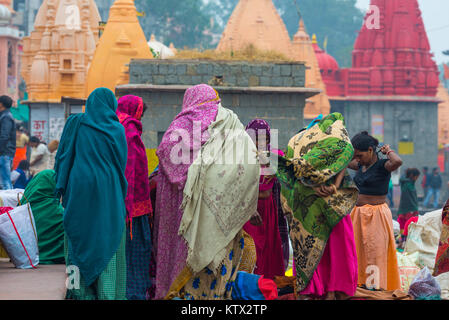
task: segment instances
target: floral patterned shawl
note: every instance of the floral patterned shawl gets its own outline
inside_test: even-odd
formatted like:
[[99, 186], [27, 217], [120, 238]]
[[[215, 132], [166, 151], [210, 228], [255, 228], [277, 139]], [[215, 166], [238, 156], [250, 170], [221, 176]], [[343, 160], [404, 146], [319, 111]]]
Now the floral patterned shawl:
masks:
[[[194, 159], [193, 154], [210, 138], [207, 130], [210, 124], [215, 121], [220, 101], [218, 94], [212, 87], [202, 84], [188, 89], [185, 93], [182, 110], [175, 118], [167, 130], [157, 151], [157, 155], [159, 159], [159, 169], [156, 202], [156, 210], [154, 220], [153, 245], [155, 249], [156, 263], [156, 279], [157, 277], [155, 299], [164, 299], [171, 285], [185, 265], [187, 257], [187, 246], [182, 237], [178, 235], [178, 231], [183, 213], [180, 208], [183, 198], [183, 192], [187, 177], [188, 170]], [[179, 146], [178, 140], [171, 141], [171, 136], [176, 134], [180, 129], [188, 133], [188, 139], [183, 139], [181, 143], [181, 149], [191, 153], [190, 162], [177, 164], [171, 161], [170, 156], [173, 149]], [[201, 134], [201, 141], [193, 141], [194, 121], [200, 124], [198, 130]]]
[[297, 278], [297, 294], [305, 289], [309, 283], [322, 257], [325, 247], [333, 228], [349, 213], [356, 203], [358, 191], [348, 173], [346, 175], [337, 193], [327, 198], [320, 198], [311, 187], [333, 183], [336, 175], [347, 167], [353, 156], [354, 151], [344, 124], [344, 117], [337, 112], [329, 115], [309, 129], [301, 132], [290, 140], [286, 158], [279, 157], [279, 170], [277, 175], [282, 185], [281, 201], [288, 218], [296, 268]]
[[442, 218], [442, 230], [441, 234], [439, 247], [436, 258], [436, 262], [434, 270], [434, 275], [435, 277], [439, 275], [444, 273], [449, 272], [449, 199], [445, 205], [443, 209]]
[[[179, 229], [179, 233], [188, 245], [188, 254], [185, 267], [171, 286], [168, 298], [174, 295], [194, 276], [207, 267], [211, 271], [217, 276], [229, 253], [226, 248], [234, 241], [240, 241], [236, 237], [241, 231], [244, 225], [257, 210], [258, 190], [258, 183], [260, 176], [260, 164], [257, 158], [257, 149], [236, 115], [230, 110], [220, 106], [215, 122], [211, 124], [209, 131], [210, 138], [204, 145], [195, 161], [188, 170], [188, 178], [185, 185], [182, 206], [183, 214]], [[234, 259], [241, 260], [241, 255], [237, 256], [237, 252], [230, 252], [236, 255]]]
[[128, 184], [128, 189], [125, 201], [127, 212], [127, 222], [133, 218], [152, 213], [152, 207], [150, 199], [150, 193], [148, 181], [148, 163], [145, 146], [141, 138], [142, 130], [142, 124], [140, 120], [143, 112], [143, 102], [142, 98], [136, 96], [128, 95], [118, 99], [118, 107], [116, 112], [120, 122], [124, 126], [128, 149], [128, 156], [125, 174]]

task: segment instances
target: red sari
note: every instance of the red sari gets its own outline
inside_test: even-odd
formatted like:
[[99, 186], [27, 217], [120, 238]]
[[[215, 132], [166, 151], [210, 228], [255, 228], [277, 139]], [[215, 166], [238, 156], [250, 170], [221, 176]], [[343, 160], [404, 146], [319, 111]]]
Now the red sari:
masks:
[[[258, 200], [258, 212], [262, 218], [263, 224], [262, 226], [255, 226], [248, 222], [245, 224], [244, 229], [254, 240], [256, 247], [257, 258], [256, 267], [254, 271], [255, 274], [262, 275], [266, 278], [270, 279], [274, 279], [275, 276], [284, 276], [284, 264], [282, 244], [279, 229], [279, 218], [277, 204], [272, 192], [268, 198]], [[260, 180], [259, 191], [261, 192], [273, 189], [276, 177], [269, 182], [266, 181], [268, 177], [261, 176]]]
[[128, 184], [128, 192], [125, 200], [127, 212], [127, 222], [137, 217], [149, 214], [153, 212], [150, 197], [150, 190], [148, 180], [148, 163], [145, 146], [141, 138], [142, 132], [142, 124], [140, 120], [143, 110], [143, 102], [140, 97], [132, 96], [126, 96], [119, 99], [117, 114], [121, 123], [124, 127], [125, 131], [128, 149], [128, 159], [125, 174]]

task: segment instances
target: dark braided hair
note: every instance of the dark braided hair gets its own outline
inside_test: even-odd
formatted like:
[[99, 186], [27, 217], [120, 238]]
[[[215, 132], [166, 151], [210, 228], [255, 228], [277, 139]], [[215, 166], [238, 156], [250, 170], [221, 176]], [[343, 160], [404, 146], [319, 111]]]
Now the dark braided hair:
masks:
[[367, 131], [362, 131], [362, 132], [356, 135], [352, 138], [351, 142], [354, 148], [363, 152], [364, 152], [368, 151], [370, 147], [372, 148], [375, 153], [377, 151], [376, 150], [379, 145], [379, 141], [375, 138], [370, 135], [369, 135]]

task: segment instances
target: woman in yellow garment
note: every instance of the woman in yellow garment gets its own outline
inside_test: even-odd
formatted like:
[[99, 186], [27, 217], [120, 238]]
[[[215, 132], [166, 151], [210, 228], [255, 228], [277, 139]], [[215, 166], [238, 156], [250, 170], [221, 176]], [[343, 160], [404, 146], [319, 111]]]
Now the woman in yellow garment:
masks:
[[354, 181], [359, 189], [359, 195], [356, 206], [351, 213], [351, 217], [354, 228], [354, 232], [358, 262], [358, 284], [370, 288], [389, 290], [401, 289], [392, 219], [392, 214], [386, 202], [391, 173], [399, 168], [402, 164], [400, 157], [387, 145], [381, 147], [380, 152], [387, 155], [388, 159], [380, 159], [377, 152], [379, 145], [378, 140], [371, 136], [365, 131], [353, 137], [352, 142], [355, 151], [354, 156], [349, 168], [357, 171]]

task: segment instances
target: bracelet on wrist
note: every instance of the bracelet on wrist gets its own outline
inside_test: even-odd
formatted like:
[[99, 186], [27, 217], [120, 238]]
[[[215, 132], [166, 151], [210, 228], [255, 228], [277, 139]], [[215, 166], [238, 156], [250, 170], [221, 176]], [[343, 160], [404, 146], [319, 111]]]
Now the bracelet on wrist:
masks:
[[389, 150], [391, 151], [387, 152], [387, 156], [391, 153], [395, 151], [393, 150]]

